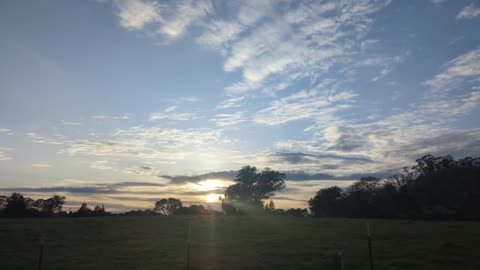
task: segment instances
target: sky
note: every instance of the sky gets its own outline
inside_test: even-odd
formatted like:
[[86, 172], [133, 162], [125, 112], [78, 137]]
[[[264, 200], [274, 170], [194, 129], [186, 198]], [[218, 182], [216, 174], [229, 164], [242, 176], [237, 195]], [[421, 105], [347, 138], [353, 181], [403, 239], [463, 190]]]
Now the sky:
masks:
[[63, 193], [67, 198], [66, 210], [78, 208], [83, 201], [93, 205], [102, 203], [111, 211], [151, 208], [157, 199], [169, 197], [179, 198], [186, 204], [200, 203], [218, 208], [218, 198], [242, 166], [269, 167], [286, 173], [287, 188], [273, 198], [278, 208], [307, 207], [307, 202], [320, 188], [335, 185], [345, 187], [365, 174], [383, 177], [395, 174], [424, 154], [480, 157], [480, 1], [443, 0], [273, 1], [176, 0], [172, 1], [135, 0], [29, 1], [0, 1], [0, 193], [6, 195], [16, 190], [35, 199]]

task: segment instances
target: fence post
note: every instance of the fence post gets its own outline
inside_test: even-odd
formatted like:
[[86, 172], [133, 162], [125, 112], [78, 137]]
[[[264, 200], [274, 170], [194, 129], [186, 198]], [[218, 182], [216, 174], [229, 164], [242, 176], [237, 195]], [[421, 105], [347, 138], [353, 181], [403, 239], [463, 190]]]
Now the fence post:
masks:
[[43, 238], [40, 242], [40, 250], [39, 254], [38, 265], [37, 269], [40, 270], [42, 270], [43, 261], [44, 249], [44, 241]]
[[343, 256], [342, 251], [341, 253], [340, 251], [335, 254], [334, 262], [335, 266], [335, 270], [344, 270], [343, 258], [341, 257]]
[[369, 256], [370, 270], [374, 270], [373, 254], [372, 251], [372, 240], [370, 228], [370, 224], [368, 222], [366, 223], [367, 231], [368, 242]]
[[189, 270], [190, 268], [190, 255], [191, 237], [191, 222], [189, 219], [188, 227], [187, 242], [187, 246], [186, 263], [186, 270]]

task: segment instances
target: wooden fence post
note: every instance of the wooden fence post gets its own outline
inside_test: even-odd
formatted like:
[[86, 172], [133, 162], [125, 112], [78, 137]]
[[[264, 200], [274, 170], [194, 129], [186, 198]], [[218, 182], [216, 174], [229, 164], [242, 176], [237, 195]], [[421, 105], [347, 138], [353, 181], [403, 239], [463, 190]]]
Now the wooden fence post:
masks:
[[370, 270], [374, 270], [373, 254], [372, 251], [372, 240], [370, 228], [370, 224], [367, 222], [366, 224], [367, 230], [368, 244], [369, 254]]
[[186, 270], [189, 270], [190, 268], [190, 255], [191, 237], [191, 221], [189, 221], [188, 226], [187, 242], [187, 246], [186, 263]]
[[336, 270], [344, 270], [343, 258], [342, 257], [343, 255], [341, 251], [340, 253], [340, 251], [335, 254], [334, 262], [335, 266], [334, 265], [335, 269]]
[[40, 250], [39, 254], [38, 265], [37, 269], [40, 270], [42, 270], [43, 261], [44, 251], [44, 241], [43, 238], [40, 242]]

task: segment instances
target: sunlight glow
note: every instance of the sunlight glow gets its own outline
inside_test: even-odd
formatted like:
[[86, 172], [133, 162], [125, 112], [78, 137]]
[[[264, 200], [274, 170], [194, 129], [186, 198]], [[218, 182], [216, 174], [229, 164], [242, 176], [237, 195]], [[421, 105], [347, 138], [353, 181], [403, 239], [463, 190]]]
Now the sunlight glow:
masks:
[[205, 196], [205, 198], [206, 202], [210, 203], [217, 202], [219, 198], [220, 195], [221, 197], [221, 194], [209, 194]]
[[214, 190], [222, 187], [222, 182], [218, 180], [210, 179], [209, 180], [201, 181], [196, 184], [195, 185], [195, 189], [196, 189], [200, 191], [205, 191]]

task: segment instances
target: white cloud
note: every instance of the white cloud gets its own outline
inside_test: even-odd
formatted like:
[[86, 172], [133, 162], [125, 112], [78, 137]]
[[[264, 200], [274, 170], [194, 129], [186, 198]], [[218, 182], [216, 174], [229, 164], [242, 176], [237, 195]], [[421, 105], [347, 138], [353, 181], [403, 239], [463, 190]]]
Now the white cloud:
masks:
[[130, 118], [130, 116], [126, 115], [113, 116], [109, 115], [95, 115], [97, 116], [92, 116], [93, 119], [102, 120], [126, 120]]
[[326, 122], [335, 118], [334, 114], [339, 111], [350, 107], [351, 100], [357, 95], [351, 92], [335, 92], [324, 94], [320, 94], [318, 90], [314, 90], [306, 91], [304, 90], [275, 101], [270, 104], [270, 106], [259, 111], [254, 116], [254, 121], [261, 124], [270, 125], [276, 125], [300, 119], [310, 118], [318, 121], [321, 119]]
[[454, 130], [450, 126], [455, 116], [469, 113], [480, 105], [480, 88], [475, 88], [471, 93], [458, 96], [441, 96], [427, 97], [405, 111], [388, 115], [382, 118], [374, 118], [366, 119], [362, 122], [348, 120], [344, 118], [321, 119], [308, 130], [312, 132], [312, 139], [279, 141], [275, 143], [275, 148], [279, 151], [283, 151], [313, 154], [364, 157], [370, 158], [373, 162], [344, 164], [340, 160], [328, 161], [323, 159], [313, 162], [314, 158], [308, 156], [303, 159], [305, 162], [298, 166], [291, 161], [287, 166], [308, 171], [320, 171], [319, 166], [328, 166], [322, 171], [335, 174], [348, 174], [365, 172], [394, 171], [404, 166], [410, 166], [415, 159], [426, 154], [442, 155], [451, 154], [457, 157], [470, 156], [478, 156], [480, 152], [480, 143], [478, 136], [480, 130], [476, 129]]
[[200, 19], [213, 11], [210, 1], [179, 0], [168, 3], [161, 3], [157, 1], [137, 0], [116, 0], [119, 11], [117, 14], [120, 19], [120, 24], [125, 28], [131, 30], [140, 30], [145, 31], [150, 35], [154, 36], [161, 35], [166, 38], [170, 39], [174, 39], [182, 36], [188, 28], [199, 21]]
[[238, 96], [240, 97], [231, 97], [227, 99], [222, 101], [221, 103], [216, 106], [216, 109], [224, 109], [235, 108], [240, 107], [240, 104], [238, 104], [246, 98], [242, 96]]
[[236, 95], [243, 94], [249, 91], [253, 90], [258, 89], [262, 86], [262, 82], [252, 82], [240, 81], [242, 82], [237, 82], [233, 84], [226, 87], [225, 88], [225, 93], [229, 95]]
[[454, 90], [454, 88], [458, 88], [468, 83], [480, 83], [480, 49], [476, 49], [461, 55], [444, 65], [443, 72], [438, 74], [432, 79], [425, 81], [423, 84], [429, 87], [435, 91], [450, 90]]
[[240, 111], [232, 113], [216, 114], [214, 119], [210, 120], [214, 122], [215, 122], [216, 126], [222, 127], [229, 126], [234, 126], [246, 121], [246, 119], [243, 112], [241, 111]]
[[69, 126], [78, 126], [82, 124], [78, 122], [72, 122], [63, 120], [61, 121], [62, 125]]
[[[384, 116], [353, 121], [336, 116], [335, 106], [325, 107], [324, 99], [318, 100], [314, 92], [303, 91], [284, 99], [274, 102], [275, 106], [266, 109], [269, 117], [264, 119], [264, 123], [280, 123], [306, 117], [313, 118], [317, 122], [306, 130], [312, 132], [311, 139], [278, 141], [274, 145], [277, 151], [287, 151], [291, 153], [306, 153], [302, 164], [295, 164], [293, 159], [283, 166], [290, 168], [314, 172], [319, 170], [320, 165], [326, 166], [324, 172], [339, 174], [345, 174], [394, 170], [411, 165], [415, 159], [425, 154], [467, 156], [478, 156], [480, 152], [480, 142], [477, 137], [479, 129], [453, 130], [451, 126], [457, 116], [468, 114], [480, 105], [480, 82], [477, 64], [478, 50], [474, 50], [458, 57], [444, 65], [444, 71], [425, 83], [432, 88], [433, 92], [416, 101], [402, 112]], [[375, 162], [360, 164], [344, 164], [339, 160], [327, 161], [323, 159], [313, 162], [317, 159], [308, 154], [368, 157]], [[382, 59], [369, 59], [368, 64], [382, 63]], [[310, 101], [311, 106], [304, 108]], [[319, 108], [318, 112], [311, 108]], [[350, 98], [347, 93], [346, 101]], [[457, 137], [457, 143], [453, 143]]]
[[173, 38], [181, 36], [185, 32], [188, 27], [194, 23], [199, 19], [205, 16], [210, 12], [212, 12], [213, 7], [211, 5], [210, 1], [194, 0], [187, 0], [183, 1], [176, 1], [177, 5], [175, 13], [169, 11], [166, 19], [163, 19], [160, 26], [161, 32]]
[[470, 93], [462, 95], [454, 96], [439, 96], [424, 104], [422, 110], [429, 113], [433, 115], [441, 116], [446, 118], [450, 118], [458, 115], [467, 114], [474, 110], [480, 103], [480, 91], [474, 91]]
[[151, 113], [149, 116], [149, 121], [169, 120], [180, 121], [185, 121], [192, 120], [197, 118], [196, 115], [195, 115], [191, 113]]
[[381, 79], [393, 71], [394, 67], [403, 62], [409, 53], [408, 51], [405, 55], [391, 56], [376, 56], [367, 58], [356, 62], [353, 66], [355, 68], [365, 69], [367, 67], [372, 67], [376, 68], [380, 67], [380, 73], [373, 78], [372, 77], [372, 81], [377, 81]]
[[166, 112], [171, 112], [176, 110], [177, 106], [171, 106], [167, 108], [163, 111]]
[[159, 172], [161, 171], [153, 169], [152, 167], [146, 166], [139, 166], [135, 167], [131, 167], [126, 169], [125, 172], [131, 174], [140, 175], [144, 175], [157, 176], [161, 173]]
[[48, 168], [52, 167], [52, 165], [44, 163], [36, 163], [32, 164], [32, 167], [39, 168]]
[[207, 28], [196, 40], [199, 44], [208, 48], [217, 49], [228, 47], [225, 45], [236, 39], [239, 34], [245, 29], [245, 26], [238, 22], [234, 21], [213, 20], [207, 24]]
[[430, 0], [431, 3], [436, 6], [439, 6], [448, 0]]
[[14, 135], [15, 134], [11, 129], [1, 128], [0, 129], [0, 134], [10, 135]]
[[102, 170], [111, 170], [116, 171], [117, 163], [112, 161], [106, 160], [97, 160], [92, 163], [91, 162], [90, 168]]
[[136, 160], [141, 159], [153, 160], [160, 162], [166, 160], [175, 160], [182, 159], [197, 152], [203, 152], [211, 146], [224, 143], [220, 131], [206, 128], [194, 129], [166, 129], [155, 127], [146, 127], [139, 126], [126, 129], [116, 129], [107, 140], [77, 140], [71, 143], [64, 149], [60, 152], [72, 155], [97, 156], [102, 156], [114, 158], [131, 158]]
[[445, 120], [461, 115], [467, 114], [477, 108], [480, 103], [480, 49], [476, 49], [459, 56], [443, 65], [443, 71], [430, 80], [423, 82], [423, 85], [428, 86], [432, 91], [425, 98], [422, 104], [419, 104], [417, 110], [428, 115], [432, 118], [440, 116]]
[[[336, 64], [352, 63], [355, 52], [367, 46], [367, 42], [362, 41], [369, 31], [373, 21], [371, 14], [380, 10], [389, 4], [390, 0], [371, 0], [336, 2], [322, 2], [262, 1], [252, 0], [226, 3], [222, 7], [222, 14], [217, 14], [210, 1], [195, 1], [187, 0], [168, 2], [131, 0], [117, 2], [121, 11], [119, 15], [122, 25], [128, 29], [135, 29], [145, 31], [150, 35], [156, 36], [160, 34], [170, 40], [181, 37], [194, 25], [201, 31], [195, 41], [202, 46], [218, 50], [224, 58], [224, 70], [228, 72], [241, 71], [244, 79], [224, 88], [227, 94], [241, 94], [248, 91], [261, 89], [273, 80], [278, 86], [279, 90], [289, 86], [288, 75], [298, 73], [297, 79], [308, 77], [314, 78], [318, 74], [327, 71]], [[382, 72], [377, 79], [391, 71], [391, 68], [384, 67]], [[264, 92], [271, 95], [273, 88]]]
[[0, 161], [10, 160], [13, 159], [9, 156], [8, 156], [7, 152], [9, 152], [13, 149], [9, 148], [0, 147]]
[[65, 138], [62, 136], [58, 134], [52, 137], [49, 137], [41, 136], [33, 132], [29, 132], [31, 133], [26, 133], [27, 136], [30, 140], [31, 141], [35, 143], [49, 144], [56, 145], [61, 145], [65, 143]]
[[360, 43], [360, 48], [363, 50], [367, 50], [375, 47], [379, 42], [379, 40], [375, 40], [370, 39], [366, 40], [365, 40]]
[[469, 4], [471, 5], [466, 6], [457, 14], [456, 19], [471, 19], [475, 17], [480, 15], [480, 7], [475, 7], [475, 4], [473, 3]]
[[155, 1], [129, 0], [120, 0], [116, 2], [119, 10], [117, 14], [120, 19], [120, 24], [127, 29], [132, 30], [139, 30], [145, 27], [148, 24], [162, 20], [159, 12], [160, 7]]
[[200, 98], [193, 96], [185, 96], [187, 97], [182, 97], [178, 98], [178, 100], [186, 102], [196, 102], [200, 101]]
[[238, 10], [237, 19], [241, 24], [250, 26], [253, 25], [267, 15], [271, 13], [275, 1], [271, 0], [258, 1], [254, 0], [245, 0], [247, 1], [242, 1], [240, 6], [234, 6], [234, 8]]
[[390, 1], [354, 1], [341, 3], [301, 2], [294, 8], [284, 9], [278, 2], [262, 1], [262, 7], [257, 7], [258, 12], [254, 12], [247, 24], [256, 26], [248, 29], [248, 34], [243, 35], [232, 42], [225, 44], [227, 51], [224, 69], [228, 72], [239, 70], [243, 73], [243, 80], [225, 88], [228, 94], [240, 94], [248, 91], [262, 88], [266, 81], [271, 79], [281, 83], [286, 75], [299, 72], [303, 75], [298, 78], [310, 77], [329, 70], [333, 65], [351, 60], [349, 55], [362, 46], [357, 40], [364, 37], [368, 32], [373, 21], [367, 16], [389, 4]]
[[169, 120], [180, 121], [185, 121], [192, 120], [198, 118], [195, 114], [189, 113], [175, 113], [176, 109], [177, 111], [177, 106], [171, 106], [164, 109], [164, 112], [158, 113], [150, 113], [149, 117], [149, 121]]

